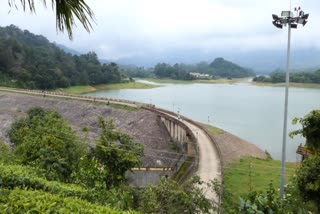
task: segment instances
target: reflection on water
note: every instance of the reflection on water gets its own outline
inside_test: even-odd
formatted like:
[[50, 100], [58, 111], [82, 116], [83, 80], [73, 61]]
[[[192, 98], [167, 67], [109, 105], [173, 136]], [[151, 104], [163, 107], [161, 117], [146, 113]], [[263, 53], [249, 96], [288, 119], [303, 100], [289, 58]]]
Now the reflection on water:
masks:
[[[162, 108], [177, 112], [179, 110], [181, 114], [203, 123], [209, 123], [232, 133], [250, 142], [255, 144], [262, 149], [267, 151], [276, 159], [280, 159], [282, 140], [284, 101], [284, 88], [276, 87], [265, 87], [242, 84], [231, 85], [227, 84], [160, 84], [164, 87], [149, 89], [129, 89], [100, 91], [88, 94], [90, 95], [130, 100], [154, 104]], [[320, 89], [290, 88], [289, 97], [289, 113], [288, 117], [290, 121], [295, 117], [302, 117], [310, 111], [314, 109], [320, 109]], [[298, 158], [295, 152], [298, 144], [303, 143], [304, 139], [300, 138], [290, 139], [289, 137], [287, 144], [287, 160], [294, 161]], [[300, 127], [297, 126], [293, 127], [290, 123], [288, 132]]]

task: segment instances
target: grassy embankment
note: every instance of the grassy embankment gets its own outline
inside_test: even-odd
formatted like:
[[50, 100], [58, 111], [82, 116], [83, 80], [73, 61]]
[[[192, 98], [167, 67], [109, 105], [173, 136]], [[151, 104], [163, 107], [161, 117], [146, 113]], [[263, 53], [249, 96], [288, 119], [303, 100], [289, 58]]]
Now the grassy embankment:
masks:
[[[226, 192], [225, 199], [229, 201], [237, 202], [239, 201], [239, 197], [251, 191], [261, 191], [267, 189], [271, 181], [276, 189], [280, 184], [280, 176], [281, 162], [278, 160], [271, 160], [261, 159], [250, 157], [243, 157], [242, 159], [233, 162], [226, 165], [224, 171], [224, 184]], [[286, 165], [286, 181], [288, 183], [295, 173], [296, 169], [299, 167], [299, 163], [292, 162], [288, 162]], [[224, 131], [218, 128], [206, 124], [202, 124], [215, 135], [224, 133]]]
[[[289, 86], [289, 87], [302, 88], [320, 88], [320, 84], [312, 83], [293, 83], [291, 82]], [[274, 83], [258, 82], [251, 82], [252, 85], [261, 86], [265, 86], [280, 87], [284, 87], [285, 85], [285, 83]]]
[[73, 86], [66, 88], [58, 89], [58, 91], [66, 93], [79, 94], [87, 93], [96, 91], [101, 90], [120, 89], [149, 89], [157, 87], [160, 87], [158, 86], [144, 83], [134, 82], [131, 82], [127, 83], [123, 83], [107, 84], [91, 86]]
[[202, 124], [205, 128], [213, 134], [215, 135], [220, 134], [224, 134], [225, 132], [225, 131], [219, 128], [206, 124]]
[[139, 80], [144, 80], [159, 83], [163, 83], [182, 84], [191, 84], [195, 83], [214, 84], [233, 84], [243, 82], [249, 78], [241, 78], [227, 79], [223, 78], [219, 79], [203, 80], [177, 80], [166, 78], [143, 78], [141, 79], [136, 79]]
[[[259, 159], [251, 157], [245, 157], [240, 160], [229, 164], [225, 167], [224, 176], [224, 184], [227, 191], [232, 196], [228, 196], [234, 199], [234, 202], [238, 200], [240, 196], [246, 194], [251, 191], [260, 191], [268, 189], [268, 185], [271, 181], [275, 188], [279, 188], [280, 182], [280, 176], [281, 162], [278, 160], [269, 160]], [[292, 163], [286, 162], [286, 169], [285, 178], [286, 182], [290, 181], [299, 165], [298, 163], [290, 162]]]

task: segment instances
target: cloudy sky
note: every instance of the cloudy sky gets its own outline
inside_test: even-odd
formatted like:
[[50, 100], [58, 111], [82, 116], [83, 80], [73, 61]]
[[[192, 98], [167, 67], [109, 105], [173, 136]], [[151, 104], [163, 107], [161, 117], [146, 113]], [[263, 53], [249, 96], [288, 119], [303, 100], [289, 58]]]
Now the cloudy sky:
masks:
[[[115, 60], [122, 58], [156, 56], [163, 56], [172, 53], [184, 55], [192, 55], [192, 53], [207, 54], [221, 52], [248, 52], [258, 50], [271, 50], [286, 46], [286, 30], [279, 30], [272, 25], [271, 13], [280, 14], [282, 10], [287, 10], [290, 4], [290, 0], [270, 0], [266, 1], [254, 0], [122, 0], [113, 1], [105, 0], [86, 1], [95, 13], [96, 24], [93, 25], [93, 30], [89, 35], [79, 24], [74, 30], [74, 40], [70, 41], [65, 33], [57, 32], [55, 26], [55, 15], [51, 8], [45, 9], [40, 2], [37, 6], [37, 14], [33, 15], [15, 9], [10, 10], [6, 0], [0, 0], [3, 2], [0, 9], [0, 26], [14, 24], [23, 29], [27, 29], [36, 34], [41, 34], [51, 40], [82, 52], [93, 50], [98, 54], [100, 58]], [[292, 0], [292, 8], [299, 4], [304, 11], [310, 13], [309, 22], [305, 27], [295, 30], [293, 37], [293, 46], [297, 48], [320, 48], [320, 0]]]

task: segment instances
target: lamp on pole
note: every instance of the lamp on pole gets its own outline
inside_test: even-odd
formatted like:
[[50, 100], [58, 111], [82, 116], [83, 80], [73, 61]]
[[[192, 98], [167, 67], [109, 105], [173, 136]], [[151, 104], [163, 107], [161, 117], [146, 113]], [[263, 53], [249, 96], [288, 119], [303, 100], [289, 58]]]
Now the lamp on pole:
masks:
[[288, 25], [288, 33], [287, 56], [286, 73], [285, 96], [285, 101], [284, 116], [283, 135], [282, 154], [281, 163], [281, 167], [280, 190], [280, 199], [283, 199], [284, 189], [285, 164], [286, 156], [286, 151], [287, 129], [288, 106], [289, 83], [290, 58], [291, 33], [291, 28], [296, 29], [299, 23], [305, 26], [305, 25], [309, 16], [309, 14], [305, 14], [301, 9], [300, 7], [294, 9], [296, 14], [296, 15], [291, 11], [282, 11], [281, 16], [281, 17], [278, 16], [274, 14], [272, 15], [273, 21], [273, 25], [278, 28], [282, 29], [284, 26]]

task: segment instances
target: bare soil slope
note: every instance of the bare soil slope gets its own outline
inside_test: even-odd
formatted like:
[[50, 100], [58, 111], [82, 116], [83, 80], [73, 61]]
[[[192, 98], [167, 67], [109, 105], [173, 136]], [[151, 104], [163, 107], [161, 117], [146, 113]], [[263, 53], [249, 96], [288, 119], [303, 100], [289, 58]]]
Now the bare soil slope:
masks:
[[218, 144], [220, 148], [221, 151], [224, 164], [231, 162], [235, 160], [239, 160], [242, 157], [247, 156], [251, 156], [264, 159], [267, 158], [267, 154], [255, 145], [248, 142], [238, 137], [227, 132], [226, 132], [222, 134], [213, 134], [213, 136]]
[[12, 124], [17, 118], [25, 116], [27, 111], [31, 108], [37, 106], [49, 109], [53, 109], [60, 113], [72, 126], [79, 136], [84, 136], [82, 129], [85, 127], [89, 128], [89, 135], [88, 140], [90, 144], [99, 134], [99, 129], [97, 126], [98, 120], [98, 116], [102, 116], [108, 120], [112, 119], [118, 129], [134, 137], [135, 140], [145, 145], [145, 156], [143, 160], [143, 166], [148, 167], [164, 166], [163, 167], [173, 166], [175, 161], [179, 155], [159, 151], [159, 150], [172, 151], [173, 146], [168, 133], [166, 129], [156, 114], [146, 110], [139, 109], [135, 111], [129, 111], [113, 108], [109, 106], [101, 104], [64, 99], [60, 99], [37, 96], [17, 94], [15, 93], [0, 92], [0, 140], [9, 143], [7, 132]]

